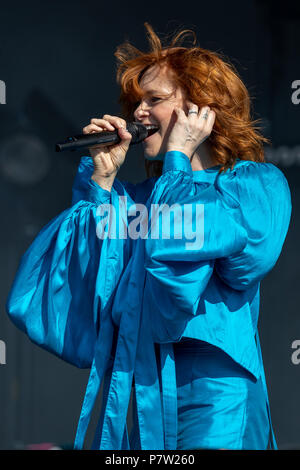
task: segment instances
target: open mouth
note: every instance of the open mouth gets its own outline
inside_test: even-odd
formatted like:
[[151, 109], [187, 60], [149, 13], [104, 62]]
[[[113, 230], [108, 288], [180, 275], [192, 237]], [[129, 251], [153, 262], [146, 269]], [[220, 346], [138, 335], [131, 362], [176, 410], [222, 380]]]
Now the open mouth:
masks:
[[143, 140], [146, 140], [155, 133], [159, 130], [159, 127], [154, 125], [145, 125], [145, 127], [146, 127], [148, 131], [148, 136]]

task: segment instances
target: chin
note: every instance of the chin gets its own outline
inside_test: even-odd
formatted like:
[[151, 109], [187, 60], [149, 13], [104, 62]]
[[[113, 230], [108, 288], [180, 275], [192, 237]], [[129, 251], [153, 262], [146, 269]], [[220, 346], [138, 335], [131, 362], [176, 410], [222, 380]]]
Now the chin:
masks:
[[150, 161], [157, 161], [155, 160], [163, 161], [164, 157], [164, 153], [163, 150], [159, 149], [158, 150], [152, 149], [153, 150], [145, 148], [144, 149], [144, 158]]

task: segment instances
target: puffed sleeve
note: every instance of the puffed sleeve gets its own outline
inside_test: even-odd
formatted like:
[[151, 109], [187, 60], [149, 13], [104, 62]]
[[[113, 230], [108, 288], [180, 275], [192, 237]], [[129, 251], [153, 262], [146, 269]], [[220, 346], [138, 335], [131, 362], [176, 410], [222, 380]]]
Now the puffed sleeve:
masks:
[[[101, 312], [110, 301], [124, 265], [124, 246], [125, 240], [119, 239], [110, 240], [109, 237], [99, 236], [99, 222], [103, 221], [96, 208], [110, 203], [117, 190], [123, 188], [120, 182], [116, 181], [115, 188], [110, 192], [103, 189], [90, 178], [92, 170], [90, 158], [84, 157], [80, 163], [73, 187], [73, 205], [49, 222], [39, 233], [22, 257], [6, 303], [7, 313], [15, 324], [28, 335], [33, 342], [71, 363], [79, 367], [90, 367], [94, 353], [94, 346], [101, 321]], [[114, 262], [114, 267], [108, 264]]]
[[236, 221], [243, 226], [247, 234], [247, 245], [239, 252], [217, 260], [216, 267], [217, 273], [226, 284], [237, 290], [244, 290], [256, 283], [261, 281], [274, 266], [280, 255], [287, 233], [291, 216], [291, 196], [287, 180], [281, 171], [271, 163], [262, 163], [248, 162], [248, 164], [239, 167], [229, 176], [217, 182], [219, 191], [230, 195], [239, 201], [239, 210], [236, 214]]
[[[155, 305], [162, 315], [179, 315], [179, 321], [185, 318], [190, 318], [196, 314], [201, 296], [204, 291], [213, 272], [216, 259], [239, 253], [247, 243], [247, 235], [244, 227], [237, 223], [234, 216], [240, 204], [228, 195], [224, 196], [213, 184], [194, 184], [190, 161], [184, 153], [171, 151], [166, 153], [164, 161], [162, 176], [158, 180], [151, 195], [151, 206], [154, 215], [156, 208], [165, 209], [164, 215], [160, 217], [152, 215], [148, 236], [145, 242], [145, 267], [148, 273], [149, 290]], [[166, 216], [173, 211], [174, 230], [166, 233], [167, 226], [172, 226]], [[162, 226], [165, 221], [165, 232], [161, 227], [160, 236], [154, 230]]]
[[[282, 173], [272, 165], [249, 162], [233, 171], [219, 174], [214, 184], [204, 183], [195, 185], [189, 159], [181, 152], [168, 152], [165, 157], [162, 176], [158, 179], [151, 198], [151, 204], [161, 208], [165, 205], [167, 213], [172, 206], [174, 226], [182, 226], [182, 233], [167, 233], [162, 230], [163, 224], [159, 217], [152, 217], [155, 229], [160, 222], [161, 236], [149, 232], [145, 244], [145, 267], [148, 273], [148, 284], [147, 295], [160, 319], [160, 333], [156, 335], [159, 341], [177, 341], [185, 323], [199, 313], [200, 299], [212, 275], [217, 272], [221, 279], [234, 289], [244, 289], [253, 282], [260, 280], [272, 267], [278, 258], [287, 231], [290, 215], [290, 200], [288, 186]], [[192, 244], [190, 235], [194, 236]], [[166, 218], [166, 228], [169, 222]]]

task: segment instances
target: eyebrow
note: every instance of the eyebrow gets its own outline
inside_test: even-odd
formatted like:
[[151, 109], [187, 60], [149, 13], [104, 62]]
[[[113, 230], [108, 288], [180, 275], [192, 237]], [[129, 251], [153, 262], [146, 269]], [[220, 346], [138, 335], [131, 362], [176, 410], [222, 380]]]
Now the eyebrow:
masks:
[[154, 89], [151, 89], [144, 91], [144, 94], [157, 94], [162, 95], [167, 97], [172, 95], [174, 92], [175, 91], [167, 92], [162, 90]]
[[155, 89], [148, 89], [150, 90], [146, 90], [145, 93], [160, 93], [160, 91]]

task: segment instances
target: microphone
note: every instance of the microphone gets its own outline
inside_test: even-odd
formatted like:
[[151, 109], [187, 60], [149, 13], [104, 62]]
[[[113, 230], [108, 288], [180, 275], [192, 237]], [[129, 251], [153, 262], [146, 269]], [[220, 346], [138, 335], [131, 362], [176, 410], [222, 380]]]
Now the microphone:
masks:
[[[120, 142], [121, 140], [118, 134], [118, 128], [113, 131], [103, 131], [98, 133], [88, 134], [82, 134], [69, 137], [63, 142], [55, 144], [55, 149], [57, 152], [69, 150], [72, 151], [78, 150], [86, 147], [90, 147], [96, 145], [112, 145]], [[158, 131], [159, 127], [152, 125], [144, 125], [138, 122], [129, 122], [127, 125], [127, 130], [132, 136], [131, 140], [130, 145], [137, 144], [143, 141], [147, 137], [153, 134]]]

